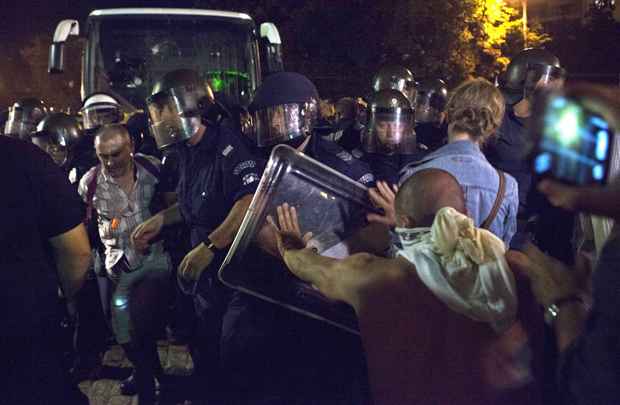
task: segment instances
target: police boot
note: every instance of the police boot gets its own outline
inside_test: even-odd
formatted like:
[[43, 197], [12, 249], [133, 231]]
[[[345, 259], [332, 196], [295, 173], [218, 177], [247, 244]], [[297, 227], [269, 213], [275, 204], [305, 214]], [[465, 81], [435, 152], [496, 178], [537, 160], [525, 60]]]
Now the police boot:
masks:
[[154, 398], [159, 393], [160, 387], [159, 377], [163, 376], [163, 370], [159, 361], [156, 343], [153, 342], [149, 344], [139, 345], [131, 344], [122, 345], [127, 356], [134, 366], [131, 375], [120, 383], [120, 391], [122, 395], [132, 396], [137, 394], [141, 397]]

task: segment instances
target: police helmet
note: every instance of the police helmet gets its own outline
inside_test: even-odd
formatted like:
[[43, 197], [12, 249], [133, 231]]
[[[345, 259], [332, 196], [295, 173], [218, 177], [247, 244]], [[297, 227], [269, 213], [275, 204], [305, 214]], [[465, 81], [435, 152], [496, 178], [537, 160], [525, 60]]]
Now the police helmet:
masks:
[[447, 84], [442, 80], [438, 79], [424, 78], [419, 81], [417, 85], [417, 92], [414, 109], [415, 111], [415, 121], [419, 123], [439, 123], [441, 119], [441, 113], [444, 109], [447, 102], [448, 94]]
[[35, 131], [37, 124], [44, 118], [48, 111], [48, 108], [42, 100], [35, 98], [26, 98], [16, 102], [11, 106], [9, 107], [8, 116], [4, 129], [4, 134], [21, 139], [25, 139], [27, 140], [30, 134]]
[[94, 93], [86, 98], [83, 103], [82, 107], [80, 111], [83, 119], [83, 126], [85, 130], [95, 130], [100, 127], [107, 124], [120, 123], [122, 120], [122, 113], [120, 103], [111, 95], [104, 93]]
[[522, 99], [530, 96], [537, 86], [546, 86], [555, 81], [561, 82], [566, 77], [566, 71], [561, 67], [559, 59], [547, 50], [536, 48], [527, 48], [522, 51], [512, 59], [503, 75], [501, 86], [508, 104], [516, 104]]
[[73, 117], [64, 113], [51, 113], [44, 118], [37, 126], [36, 131], [32, 133], [30, 139], [35, 144], [51, 156], [55, 163], [59, 166], [64, 166], [71, 161], [74, 149], [81, 139], [82, 134], [77, 120]]
[[264, 147], [288, 142], [311, 135], [318, 120], [319, 114], [318, 102], [319, 98], [318, 91], [312, 82], [306, 77], [298, 73], [288, 72], [277, 72], [268, 76], [258, 88], [252, 102], [249, 106], [249, 111], [254, 119], [254, 128], [250, 135], [258, 147]]
[[386, 65], [380, 69], [373, 79], [373, 90], [376, 92], [387, 89], [397, 90], [403, 93], [412, 105], [415, 103], [416, 91], [416, 82], [412, 73], [409, 69], [399, 65]]
[[395, 154], [410, 154], [416, 152], [416, 140], [414, 126], [414, 112], [407, 98], [399, 90], [387, 89], [375, 93], [368, 104], [368, 122], [363, 132], [362, 139], [362, 148], [369, 153], [379, 153], [388, 155]]
[[195, 134], [202, 124], [202, 118], [207, 115], [210, 108], [215, 105], [215, 99], [212, 91], [207, 81], [201, 78], [197, 72], [189, 69], [179, 69], [167, 73], [155, 83], [150, 96], [146, 101], [149, 114], [151, 133], [160, 149], [173, 144], [187, 140]]

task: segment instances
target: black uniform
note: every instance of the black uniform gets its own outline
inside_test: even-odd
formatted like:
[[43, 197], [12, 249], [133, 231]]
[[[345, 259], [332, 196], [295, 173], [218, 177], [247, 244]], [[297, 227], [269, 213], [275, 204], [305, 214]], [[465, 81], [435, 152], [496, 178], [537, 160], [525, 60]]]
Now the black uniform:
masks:
[[359, 150], [354, 150], [353, 156], [366, 162], [371, 169], [376, 181], [385, 181], [389, 184], [399, 184], [399, 172], [408, 164], [420, 160], [426, 155], [425, 151], [420, 151], [415, 154], [403, 154], [387, 155], [376, 153], [366, 153]]
[[524, 120], [516, 116], [512, 108], [508, 105], [495, 141], [486, 146], [485, 154], [492, 165], [512, 175], [517, 181], [519, 188], [519, 206], [520, 231], [524, 231], [523, 226], [524, 221], [533, 217], [537, 218], [532, 229], [527, 229], [533, 232], [535, 241], [539, 248], [550, 255], [567, 263], [572, 263], [574, 250], [572, 240], [573, 230], [575, 222], [575, 214], [553, 206], [548, 202], [547, 198], [538, 192], [536, 188], [537, 179], [533, 175], [529, 160], [527, 156], [527, 137]]
[[342, 120], [338, 125], [337, 129], [342, 131], [342, 136], [338, 139], [337, 143], [347, 151], [351, 152], [357, 149], [361, 148], [361, 132], [363, 128], [357, 124], [356, 120], [351, 119], [349, 120]]
[[428, 123], [418, 123], [415, 128], [417, 142], [426, 146], [429, 151], [433, 151], [445, 145], [448, 141], [447, 126], [443, 125], [438, 126], [434, 123], [430, 122]]
[[[240, 292], [234, 291], [224, 320], [222, 341], [223, 361], [234, 395], [239, 395], [238, 403], [259, 403], [261, 399], [269, 398], [298, 403], [362, 403], [367, 391], [363, 351], [359, 337], [322, 322], [307, 317]], [[314, 134], [303, 152], [308, 156], [367, 186], [373, 186], [374, 178], [367, 164], [356, 158], [336, 144]], [[246, 256], [249, 266], [283, 266], [282, 261], [255, 250]]]
[[526, 206], [527, 197], [532, 181], [532, 172], [526, 159], [527, 146], [524, 120], [516, 116], [511, 106], [507, 105], [505, 114], [501, 124], [496, 133], [496, 138], [485, 147], [485, 154], [490, 163], [495, 167], [510, 174], [516, 179], [519, 189], [519, 195], [520, 211], [523, 212]]
[[[208, 235], [223, 222], [236, 202], [246, 195], [254, 193], [259, 182], [262, 171], [262, 163], [252, 156], [238, 135], [225, 125], [219, 127], [208, 126], [204, 136], [198, 145], [192, 146], [181, 144], [175, 146], [179, 154], [179, 182], [177, 190], [179, 208], [185, 223], [189, 226], [191, 235], [191, 246], [195, 247], [204, 241], [208, 245]], [[206, 380], [214, 385], [210, 387], [211, 391], [218, 388], [219, 368], [219, 346], [222, 318], [227, 304], [229, 291], [218, 281], [216, 273], [225, 255], [224, 251], [217, 254], [208, 269], [203, 272], [195, 288], [194, 302], [199, 321], [191, 348], [196, 374], [206, 376]]]

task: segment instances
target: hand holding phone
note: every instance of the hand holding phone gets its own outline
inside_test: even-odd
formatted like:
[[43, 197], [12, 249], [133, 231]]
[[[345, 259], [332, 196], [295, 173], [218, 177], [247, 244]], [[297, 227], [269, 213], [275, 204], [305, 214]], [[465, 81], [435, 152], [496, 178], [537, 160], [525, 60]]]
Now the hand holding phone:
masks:
[[597, 108], [598, 104], [584, 96], [576, 95], [564, 90], [558, 90], [541, 95], [534, 104], [533, 124], [530, 131], [536, 141], [532, 162], [534, 172], [544, 177], [551, 177], [562, 182], [573, 185], [605, 184], [608, 176], [609, 164], [613, 142], [614, 132], [612, 125]]

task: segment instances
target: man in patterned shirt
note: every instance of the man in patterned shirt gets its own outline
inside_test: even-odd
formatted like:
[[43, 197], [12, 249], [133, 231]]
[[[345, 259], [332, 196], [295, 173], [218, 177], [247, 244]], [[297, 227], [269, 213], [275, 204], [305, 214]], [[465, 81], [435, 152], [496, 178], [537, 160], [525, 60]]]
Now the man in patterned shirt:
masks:
[[[129, 134], [125, 127], [114, 123], [99, 130], [95, 138], [95, 148], [100, 164], [88, 171], [80, 181], [79, 192], [87, 205], [87, 219], [96, 211], [99, 234], [105, 249], [104, 260], [108, 275], [116, 285], [112, 300], [112, 323], [117, 342], [122, 345], [127, 356], [135, 366], [134, 374], [121, 385], [121, 392], [127, 395], [138, 393], [141, 404], [154, 402], [155, 392], [154, 374], [161, 373], [155, 338], [152, 334], [139, 331], [142, 322], [136, 315], [158, 303], [141, 302], [133, 304], [135, 300], [131, 299], [138, 285], [161, 289], [161, 293], [165, 294], [166, 283], [169, 278], [170, 267], [168, 255], [163, 251], [163, 241], [154, 242], [147, 247], [130, 244], [130, 236], [135, 227], [152, 216], [151, 205], [158, 196], [159, 170], [160, 162], [153, 157], [133, 153], [133, 145]], [[130, 308], [130, 303], [141, 307]], [[145, 294], [154, 297], [162, 294]]]

